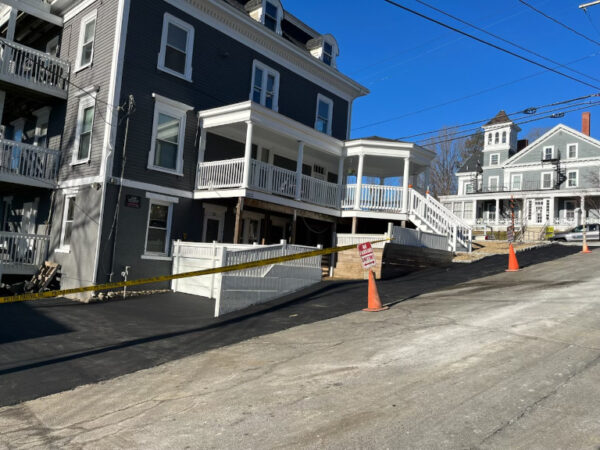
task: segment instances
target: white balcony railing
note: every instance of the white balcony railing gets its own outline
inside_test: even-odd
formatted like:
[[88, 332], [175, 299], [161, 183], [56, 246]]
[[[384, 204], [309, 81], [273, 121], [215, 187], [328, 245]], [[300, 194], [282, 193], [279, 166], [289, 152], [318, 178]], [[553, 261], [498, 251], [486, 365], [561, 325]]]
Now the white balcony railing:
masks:
[[8, 140], [4, 139], [0, 139], [0, 180], [5, 175], [10, 175], [13, 181], [18, 182], [18, 178], [55, 182], [57, 180], [60, 158], [60, 152], [56, 150], [52, 150], [42, 147]]
[[296, 190], [296, 172], [276, 166], [255, 160], [251, 160], [251, 170], [250, 174], [249, 187], [270, 193], [287, 197], [294, 198]]
[[302, 175], [302, 186], [301, 199], [304, 201], [315, 204], [322, 205], [334, 208], [338, 208], [339, 202], [339, 198], [338, 194], [339, 190], [339, 186], [335, 183], [328, 182], [304, 175]]
[[243, 181], [244, 167], [244, 157], [235, 159], [207, 162], [200, 163], [198, 166], [197, 179], [197, 184], [199, 189], [208, 189], [231, 188], [240, 187]]
[[8, 40], [0, 38], [0, 79], [22, 86], [66, 99], [69, 84], [70, 68], [69, 63], [61, 59]]
[[44, 235], [26, 234], [10, 232], [0, 232], [0, 270], [4, 273], [19, 273], [24, 268], [34, 269], [40, 266], [46, 259], [49, 241], [49, 237]]
[[[359, 207], [362, 210], [389, 212], [402, 212], [402, 202], [403, 188], [398, 186], [372, 185], [362, 184]], [[355, 206], [357, 187], [356, 185], [346, 185], [344, 195], [342, 201], [342, 209], [353, 209]]]

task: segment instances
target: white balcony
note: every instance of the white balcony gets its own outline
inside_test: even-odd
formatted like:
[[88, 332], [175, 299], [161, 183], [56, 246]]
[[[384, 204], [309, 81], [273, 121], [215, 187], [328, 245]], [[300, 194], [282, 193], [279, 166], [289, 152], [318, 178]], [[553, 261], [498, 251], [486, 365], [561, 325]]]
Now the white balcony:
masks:
[[6, 82], [53, 96], [65, 99], [68, 92], [70, 69], [69, 63], [61, 59], [0, 37], [0, 81]]
[[49, 241], [49, 237], [44, 235], [26, 234], [10, 232], [0, 232], [0, 274], [22, 274], [26, 275], [35, 273], [41, 264], [45, 261], [47, 254]]
[[[402, 200], [404, 188], [397, 186], [375, 185], [363, 184], [361, 187], [361, 193], [357, 208], [361, 210], [372, 211], [393, 212], [398, 213], [402, 212]], [[353, 184], [344, 186], [344, 194], [341, 205], [341, 209], [348, 210], [356, 209], [356, 201], [357, 185]]]
[[51, 188], [55, 187], [57, 178], [60, 158], [60, 152], [42, 147], [4, 139], [0, 139], [0, 182], [6, 182], [41, 187]]

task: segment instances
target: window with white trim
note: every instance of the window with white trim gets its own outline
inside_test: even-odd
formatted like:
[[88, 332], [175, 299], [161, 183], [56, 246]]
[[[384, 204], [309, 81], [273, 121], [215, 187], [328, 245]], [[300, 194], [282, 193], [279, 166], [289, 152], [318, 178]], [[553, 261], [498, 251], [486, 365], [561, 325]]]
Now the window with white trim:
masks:
[[511, 177], [511, 190], [514, 191], [518, 191], [522, 189], [522, 174], [513, 174]]
[[326, 41], [325, 40], [323, 44], [322, 57], [322, 61], [326, 64], [331, 66], [333, 64], [334, 56], [333, 51], [334, 53], [334, 48], [332, 44]]
[[62, 222], [60, 240], [60, 250], [65, 251], [69, 251], [75, 213], [75, 208], [76, 194], [68, 194], [64, 196], [64, 201]]
[[574, 144], [568, 144], [567, 147], [567, 155], [568, 159], [576, 159], [578, 156], [578, 144], [576, 143], [572, 143]]
[[498, 190], [499, 181], [499, 177], [498, 176], [488, 177], [488, 189], [490, 192], [494, 192]]
[[149, 208], [145, 248], [145, 254], [148, 255], [166, 256], [168, 253], [172, 215], [172, 204], [167, 202], [151, 199]]
[[263, 64], [255, 60], [253, 64], [252, 83], [251, 88], [250, 99], [255, 102], [275, 111], [278, 111], [278, 102], [279, 84], [280, 76], [278, 72]]
[[496, 154], [491, 154], [490, 157], [490, 166], [495, 166], [499, 165], [499, 160], [500, 156], [497, 152]]
[[331, 135], [332, 133], [332, 127], [333, 101], [326, 97], [321, 94], [318, 94], [317, 99], [317, 105], [315, 125], [315, 129], [324, 133]]
[[177, 108], [176, 103], [156, 96], [151, 147], [149, 155], [148, 168], [178, 175], [183, 175], [183, 155], [185, 132], [186, 117], [187, 111], [192, 108], [183, 109], [183, 105]]
[[158, 68], [163, 71], [190, 81], [192, 77], [192, 61], [194, 37], [194, 27], [191, 25], [167, 13], [164, 14], [161, 44], [158, 62]]
[[495, 135], [494, 143], [497, 144], [499, 143], [499, 132], [496, 132]]
[[506, 143], [507, 139], [507, 133], [508, 132], [504, 131], [502, 133], [502, 143]]
[[77, 164], [89, 162], [90, 158], [92, 143], [93, 128], [95, 112], [95, 98], [86, 96], [80, 98], [78, 112], [72, 159], [72, 164]]
[[541, 174], [542, 188], [543, 189], [550, 189], [552, 188], [553, 178], [553, 173], [551, 172], [545, 172]]
[[96, 10], [81, 19], [77, 56], [75, 71], [81, 70], [91, 65], [93, 60], [94, 45], [97, 17], [97, 12]]
[[490, 131], [490, 133], [488, 133], [488, 145], [491, 145], [492, 143], [493, 135]]
[[473, 193], [474, 191], [474, 186], [473, 182], [465, 182], [464, 187], [464, 192], [468, 194]]
[[570, 188], [574, 188], [578, 186], [578, 170], [569, 170], [571, 171], [567, 171], [567, 187]]
[[263, 12], [264, 20], [264, 25], [268, 28], [277, 33], [280, 25], [279, 22], [279, 9], [277, 5], [271, 2], [266, 1], [264, 7], [264, 14]]
[[548, 146], [543, 148], [543, 160], [549, 160], [554, 159], [554, 147], [552, 146]]

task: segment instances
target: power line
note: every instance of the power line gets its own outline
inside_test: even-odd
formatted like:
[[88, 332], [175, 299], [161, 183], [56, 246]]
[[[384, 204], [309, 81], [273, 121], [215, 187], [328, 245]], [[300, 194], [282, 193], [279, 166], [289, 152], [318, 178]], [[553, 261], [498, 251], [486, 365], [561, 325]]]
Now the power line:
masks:
[[600, 46], [600, 42], [590, 38], [584, 34], [578, 31], [558, 20], [538, 9], [523, 0], [519, 0], [519, 2], [541, 15], [572, 32], [581, 37], [595, 44]]
[[[444, 139], [437, 141], [428, 142], [423, 144], [425, 146], [431, 146], [463, 139], [473, 136], [479, 133], [472, 133], [467, 135], [456, 137], [448, 139]], [[590, 103], [583, 107], [576, 108], [571, 110], [564, 111], [560, 118], [567, 114], [585, 109], [589, 109], [600, 105], [600, 101], [594, 103]], [[525, 121], [515, 122], [515, 124], [519, 125], [529, 123], [546, 119], [551, 118], [559, 118], [555, 113], [550, 115]]]
[[[534, 114], [537, 110], [554, 106], [562, 105], [564, 104], [586, 99], [592, 97], [596, 97], [600, 96], [600, 92], [592, 94], [551, 103], [532, 107], [525, 108], [514, 112], [508, 113], [509, 116], [516, 114], [526, 114], [530, 115]], [[458, 125], [451, 126], [411, 135], [404, 136], [397, 139], [408, 139], [438, 132], [440, 131], [458, 128], [463, 128], [461, 127], [472, 125], [490, 120], [488, 116], [488, 118], [486, 118], [470, 122]], [[533, 113], [527, 111], [532, 111], [533, 109]]]
[[546, 57], [534, 51], [528, 49], [519, 44], [504, 38], [496, 34], [490, 32], [480, 27], [444, 11], [421, 0], [415, 0], [416, 2], [451, 18], [457, 21], [495, 38], [501, 41], [518, 48], [558, 66], [570, 70], [575, 73], [596, 81], [600, 81], [599, 79], [569, 67], [563, 64]]
[[[374, 122], [358, 127], [351, 128], [354, 131], [394, 121], [417, 114], [439, 108], [454, 103], [481, 95], [488, 92], [513, 84], [538, 76], [546, 72], [545, 70], [504, 83], [470, 94], [427, 107], [398, 116]], [[569, 62], [566, 64], [573, 64], [599, 55], [600, 51]]]
[[562, 76], [571, 80], [595, 89], [600, 89], [600, 87], [591, 84], [587, 82], [564, 73], [538, 62], [495, 44], [480, 38], [433, 18], [406, 7], [392, 0], [384, 0], [385, 2], [418, 16], [426, 20], [437, 24], [451, 30], [491, 47], [510, 55]]
[[593, 28], [600, 36], [600, 30], [593, 21], [592, 22], [591, 16], [586, 8], [583, 9], [585, 15]]

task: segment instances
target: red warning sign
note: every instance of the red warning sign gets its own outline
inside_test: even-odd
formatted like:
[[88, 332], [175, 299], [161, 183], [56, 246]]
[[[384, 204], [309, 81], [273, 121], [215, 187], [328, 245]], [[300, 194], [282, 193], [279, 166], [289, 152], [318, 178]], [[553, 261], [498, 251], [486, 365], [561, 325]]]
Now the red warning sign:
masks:
[[367, 243], [363, 243], [358, 245], [358, 251], [361, 258], [363, 269], [368, 269], [376, 265], [376, 261], [372, 246], [368, 241]]

